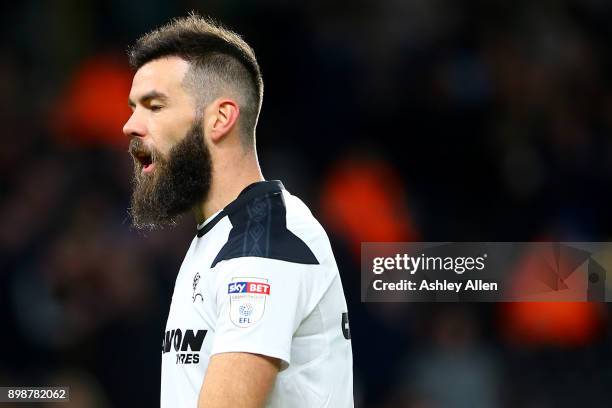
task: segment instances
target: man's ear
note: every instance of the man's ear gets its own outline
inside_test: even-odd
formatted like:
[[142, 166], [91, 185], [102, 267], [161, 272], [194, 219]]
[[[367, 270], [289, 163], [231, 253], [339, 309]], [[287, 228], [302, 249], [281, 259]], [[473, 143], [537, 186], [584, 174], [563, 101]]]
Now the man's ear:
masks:
[[227, 98], [219, 98], [214, 101], [206, 108], [205, 119], [206, 134], [210, 137], [211, 142], [216, 143], [222, 140], [234, 128], [239, 116], [239, 107], [235, 100]]

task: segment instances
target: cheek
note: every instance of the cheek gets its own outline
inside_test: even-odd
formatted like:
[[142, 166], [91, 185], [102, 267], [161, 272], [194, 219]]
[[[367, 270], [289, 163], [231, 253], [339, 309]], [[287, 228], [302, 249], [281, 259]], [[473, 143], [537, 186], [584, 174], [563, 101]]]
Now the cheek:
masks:
[[162, 134], [160, 134], [155, 141], [155, 148], [157, 152], [157, 154], [162, 156], [162, 158], [166, 158], [167, 157], [170, 150], [175, 143], [174, 141], [169, 138], [169, 137]]
[[166, 122], [158, 122], [151, 133], [155, 149], [166, 158], [171, 148], [184, 138], [190, 126], [179, 126], [179, 120], [171, 120]]

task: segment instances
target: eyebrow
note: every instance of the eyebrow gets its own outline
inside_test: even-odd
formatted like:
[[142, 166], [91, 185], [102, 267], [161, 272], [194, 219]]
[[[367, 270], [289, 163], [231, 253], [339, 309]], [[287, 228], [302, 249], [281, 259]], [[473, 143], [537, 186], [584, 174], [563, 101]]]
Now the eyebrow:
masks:
[[[161, 92], [154, 90], [152, 90], [143, 95], [139, 98], [139, 103], [144, 104], [149, 101], [153, 99], [158, 99], [162, 101], [166, 101], [169, 97], [167, 95]], [[128, 105], [132, 108], [136, 106], [136, 104], [132, 99], [128, 99]]]

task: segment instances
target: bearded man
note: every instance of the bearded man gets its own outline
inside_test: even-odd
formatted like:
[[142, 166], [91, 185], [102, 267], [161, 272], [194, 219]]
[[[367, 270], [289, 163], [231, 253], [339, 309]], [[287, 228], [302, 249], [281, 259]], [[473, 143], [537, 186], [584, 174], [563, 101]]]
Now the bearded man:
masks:
[[263, 80], [253, 49], [238, 34], [195, 14], [178, 19], [141, 37], [129, 51], [129, 60], [135, 72], [129, 98], [132, 114], [122, 130], [128, 138], [135, 168], [134, 187], [130, 212], [135, 227], [151, 229], [174, 224], [179, 215], [191, 211], [197, 220], [197, 232], [178, 272], [162, 345], [161, 407], [353, 407], [352, 354], [346, 302], [336, 262], [326, 233], [302, 201], [288, 192], [279, 181], [265, 181], [257, 160], [255, 131], [263, 97]]

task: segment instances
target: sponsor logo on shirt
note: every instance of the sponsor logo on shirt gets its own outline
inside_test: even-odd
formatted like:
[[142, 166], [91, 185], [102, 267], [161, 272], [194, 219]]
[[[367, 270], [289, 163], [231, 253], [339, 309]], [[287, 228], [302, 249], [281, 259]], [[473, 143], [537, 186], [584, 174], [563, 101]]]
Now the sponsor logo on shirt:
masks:
[[203, 342], [207, 333], [207, 330], [195, 330], [187, 329], [183, 330], [179, 328], [177, 329], [167, 330], [162, 340], [162, 354], [168, 353], [174, 350], [176, 354], [176, 364], [199, 364], [199, 353], [201, 350]]
[[233, 278], [228, 285], [228, 294], [230, 298], [230, 319], [235, 326], [243, 328], [250, 327], [259, 321], [264, 315], [267, 297], [270, 295], [270, 285], [267, 279], [259, 278], [241, 278]]
[[228, 285], [228, 294], [239, 293], [256, 293], [260, 294], [269, 295], [270, 293], [270, 285], [266, 283], [252, 282], [245, 281], [241, 282], [233, 282]]

